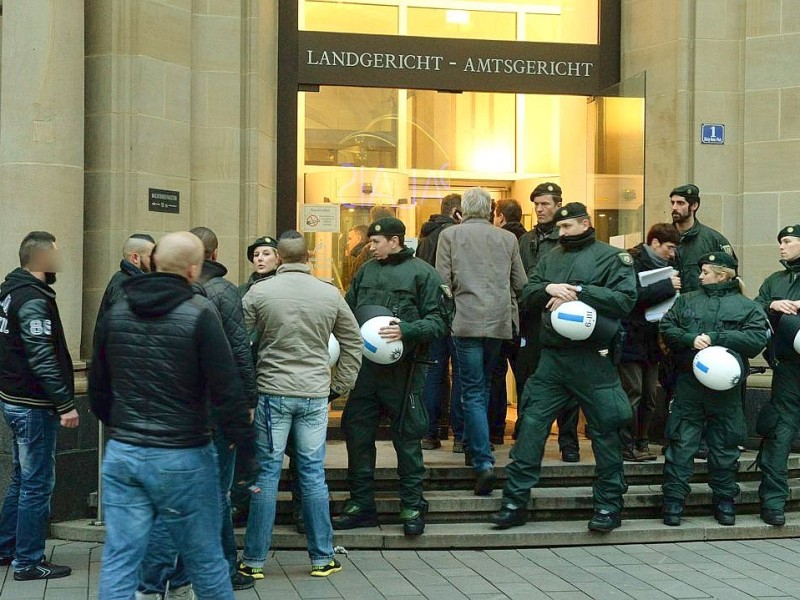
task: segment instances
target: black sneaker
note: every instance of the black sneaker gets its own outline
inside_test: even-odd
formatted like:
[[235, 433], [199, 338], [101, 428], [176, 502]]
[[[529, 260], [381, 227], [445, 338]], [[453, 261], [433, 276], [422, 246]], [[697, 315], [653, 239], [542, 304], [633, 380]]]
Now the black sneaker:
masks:
[[441, 442], [438, 438], [428, 437], [424, 437], [421, 441], [421, 448], [424, 450], [433, 450], [441, 448]]
[[37, 565], [14, 571], [14, 580], [19, 581], [26, 581], [61, 578], [71, 575], [72, 571], [71, 567], [56, 565], [46, 561], [42, 561]]
[[233, 590], [244, 590], [253, 588], [255, 584], [255, 580], [253, 576], [246, 575], [242, 573], [237, 570], [233, 575], [231, 579]]
[[336, 559], [332, 559], [328, 564], [319, 566], [312, 566], [311, 571], [311, 576], [318, 577], [327, 577], [332, 574], [338, 572], [342, 570], [342, 566]]
[[579, 450], [572, 448], [566, 448], [561, 451], [562, 458], [562, 462], [567, 463], [580, 463], [580, 455]]
[[474, 485], [474, 494], [477, 496], [487, 496], [491, 495], [497, 480], [495, 473], [494, 468], [490, 467], [489, 469], [482, 472], [477, 475], [475, 484]]
[[255, 567], [250, 567], [246, 565], [240, 561], [237, 567], [237, 574], [250, 578], [254, 580], [261, 580], [265, 577], [264, 573], [263, 568]]
[[334, 530], [348, 530], [358, 528], [363, 528], [376, 527], [378, 524], [377, 514], [374, 508], [370, 510], [364, 509], [353, 503], [348, 500], [341, 515], [332, 517], [331, 521]]
[[785, 514], [783, 509], [773, 509], [761, 508], [761, 518], [763, 522], [770, 525], [780, 527], [784, 526], [786, 522]]
[[619, 512], [613, 512], [606, 510], [596, 510], [593, 517], [588, 524], [588, 528], [589, 530], [601, 533], [607, 533], [621, 526], [621, 517]]

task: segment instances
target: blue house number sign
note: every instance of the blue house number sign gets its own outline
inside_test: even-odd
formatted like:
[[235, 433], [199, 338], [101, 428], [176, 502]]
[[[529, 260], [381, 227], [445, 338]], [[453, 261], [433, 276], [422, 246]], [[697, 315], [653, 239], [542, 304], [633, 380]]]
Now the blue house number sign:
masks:
[[725, 124], [702, 124], [701, 129], [701, 144], [713, 144], [720, 145], [724, 144], [725, 138]]

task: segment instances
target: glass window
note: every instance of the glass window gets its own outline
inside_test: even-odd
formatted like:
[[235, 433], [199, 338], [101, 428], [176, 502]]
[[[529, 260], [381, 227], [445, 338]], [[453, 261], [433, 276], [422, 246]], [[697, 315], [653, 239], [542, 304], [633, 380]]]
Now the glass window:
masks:
[[397, 109], [398, 89], [358, 88], [324, 86], [317, 92], [305, 92], [305, 165], [397, 168]]
[[467, 92], [460, 94], [452, 94], [429, 91], [409, 91], [408, 160], [410, 168], [480, 172], [515, 172], [515, 96], [511, 94]]
[[378, 4], [369, 4], [342, 2], [327, 0], [305, 0], [304, 5], [304, 23], [300, 22], [300, 29], [311, 31], [327, 31], [343, 33], [355, 33], [393, 35], [398, 34], [398, 7]]
[[508, 40], [512, 41], [517, 39], [516, 22], [517, 13], [509, 12], [494, 12], [466, 10], [409, 7], [407, 19], [407, 33], [412, 36], [492, 40]]
[[599, 44], [599, 0], [537, 0], [538, 10], [529, 10], [525, 15], [525, 31], [523, 41], [556, 43]]

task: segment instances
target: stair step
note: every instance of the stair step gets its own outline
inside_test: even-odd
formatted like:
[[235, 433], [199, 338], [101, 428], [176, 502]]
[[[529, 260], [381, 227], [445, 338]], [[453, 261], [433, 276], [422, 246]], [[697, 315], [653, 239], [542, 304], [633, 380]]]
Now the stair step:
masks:
[[[501, 492], [497, 489], [492, 496], [484, 497], [475, 496], [471, 491], [459, 490], [436, 490], [426, 492], [425, 497], [429, 504], [428, 521], [432, 523], [445, 522], [487, 521], [489, 514], [498, 510], [501, 502]], [[541, 520], [571, 520], [590, 517], [593, 510], [592, 488], [588, 486], [566, 488], [538, 488], [534, 491], [529, 506], [535, 518]], [[657, 517], [661, 512], [662, 493], [659, 485], [631, 485], [625, 496], [625, 513], [632, 517]], [[713, 495], [706, 484], [694, 484], [690, 495], [686, 501], [686, 514], [709, 514]], [[758, 481], [740, 482], [742, 493], [736, 502], [739, 513], [759, 512]], [[381, 522], [396, 522], [400, 507], [399, 499], [394, 495], [378, 493], [376, 497], [376, 508]], [[287, 492], [278, 492], [278, 521], [288, 523], [292, 511], [291, 494]], [[339, 491], [330, 493], [333, 514], [340, 512], [349, 496], [347, 492]], [[790, 487], [789, 508], [800, 505], [800, 478], [789, 481]]]
[[[505, 530], [497, 530], [487, 523], [461, 523], [429, 524], [422, 536], [410, 538], [404, 536], [400, 525], [383, 525], [373, 528], [335, 532], [334, 543], [349, 550], [368, 549], [467, 549], [553, 547], [564, 546], [734, 540], [800, 537], [800, 514], [787, 512], [788, 521], [785, 527], [766, 526], [756, 515], [744, 515], [737, 517], [737, 525], [730, 527], [719, 526], [711, 516], [686, 517], [680, 527], [666, 527], [657, 519], [626, 519], [620, 528], [609, 534], [600, 534], [588, 532], [585, 521], [533, 521], [524, 526]], [[60, 539], [101, 543], [105, 537], [105, 528], [92, 525], [85, 520], [56, 523], [51, 526], [51, 535]], [[279, 525], [273, 530], [272, 549], [306, 549], [306, 539], [290, 526]], [[240, 547], [243, 542], [244, 530], [238, 528], [237, 537]]]

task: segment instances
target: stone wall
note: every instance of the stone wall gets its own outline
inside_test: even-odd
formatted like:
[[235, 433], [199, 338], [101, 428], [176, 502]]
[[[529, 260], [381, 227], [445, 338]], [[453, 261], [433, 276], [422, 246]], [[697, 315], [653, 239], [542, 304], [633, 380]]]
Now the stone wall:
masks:
[[[276, 0], [249, 0], [241, 2], [218, 2], [183, 0], [86, 0], [86, 70], [87, 76], [85, 197], [86, 213], [82, 352], [88, 357], [97, 308], [107, 281], [118, 266], [122, 244], [129, 234], [140, 230], [158, 237], [166, 232], [202, 225], [214, 228], [220, 239], [220, 260], [228, 266], [231, 280], [243, 279], [247, 270], [242, 250], [250, 238], [274, 232], [276, 32]], [[182, 198], [179, 215], [148, 211], [147, 188], [178, 190]]]
[[[703, 200], [698, 218], [723, 232], [731, 241], [741, 261], [741, 271], [750, 295], [755, 295], [764, 278], [779, 267], [775, 234], [784, 225], [800, 221], [800, 127], [800, 64], [795, 58], [800, 47], [800, 2], [787, 0], [623, 0], [622, 70], [624, 78], [645, 71], [647, 75], [646, 120], [646, 224], [669, 219], [668, 191], [674, 186], [691, 181], [700, 187]], [[701, 123], [725, 123], [726, 131], [725, 146], [700, 144]]]

